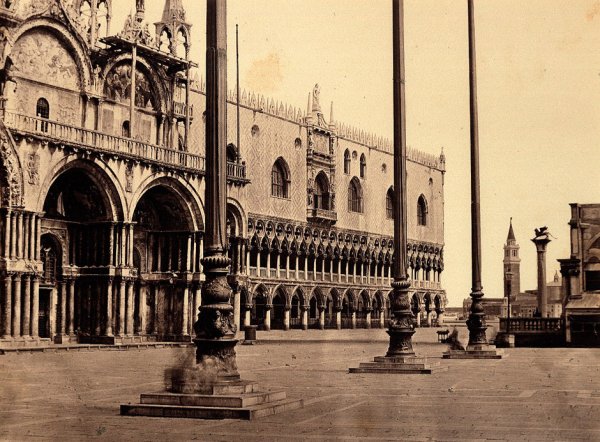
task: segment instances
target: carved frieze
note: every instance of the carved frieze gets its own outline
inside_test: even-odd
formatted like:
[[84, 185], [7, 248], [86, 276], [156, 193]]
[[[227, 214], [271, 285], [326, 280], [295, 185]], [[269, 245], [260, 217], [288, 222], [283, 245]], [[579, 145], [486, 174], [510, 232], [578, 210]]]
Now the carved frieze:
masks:
[[65, 88], [78, 89], [78, 71], [77, 66], [73, 58], [59, 40], [47, 31], [37, 29], [27, 33], [18, 40], [12, 50], [11, 56], [16, 69], [15, 75], [23, 76], [37, 80], [42, 80], [46, 83]]
[[34, 185], [39, 185], [39, 172], [40, 156], [36, 152], [32, 152], [27, 155], [27, 170], [29, 179], [28, 180], [29, 184]]
[[[127, 103], [131, 96], [131, 64], [119, 64], [111, 69], [106, 77], [104, 89], [104, 93], [107, 98], [120, 102]], [[152, 87], [146, 75], [138, 70], [136, 70], [135, 87], [135, 102], [136, 106], [146, 108], [154, 104]]]
[[22, 206], [23, 199], [22, 190], [22, 175], [18, 158], [15, 150], [9, 138], [5, 133], [0, 136], [0, 180], [3, 184], [0, 188], [0, 199], [2, 206]]

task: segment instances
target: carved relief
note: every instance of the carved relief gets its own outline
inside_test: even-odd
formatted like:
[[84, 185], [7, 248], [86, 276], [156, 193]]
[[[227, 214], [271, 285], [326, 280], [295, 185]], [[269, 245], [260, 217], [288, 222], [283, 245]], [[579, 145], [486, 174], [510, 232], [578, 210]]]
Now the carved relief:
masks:
[[126, 191], [130, 193], [132, 192], [133, 177], [134, 173], [133, 168], [133, 163], [128, 163], [125, 170], [126, 182]]
[[21, 37], [15, 45], [12, 51], [12, 58], [16, 68], [16, 74], [38, 80], [42, 79], [45, 83], [78, 90], [78, 82], [77, 65], [65, 47], [51, 34], [42, 30], [36, 29]]
[[21, 206], [23, 196], [21, 191], [22, 187], [22, 181], [19, 163], [17, 156], [7, 136], [2, 134], [0, 137], [0, 163], [4, 166], [6, 177], [1, 177], [3, 171], [0, 168], [0, 175], [2, 181], [6, 180], [6, 185], [1, 185], [1, 204], [4, 206]]
[[28, 183], [34, 185], [39, 185], [39, 170], [40, 156], [36, 152], [32, 152], [27, 155], [27, 169], [29, 178]]
[[[104, 89], [104, 94], [110, 99], [121, 102], [128, 102], [131, 96], [131, 66], [128, 64], [122, 64], [113, 67], [106, 77]], [[139, 107], [154, 107], [153, 93], [150, 82], [144, 73], [136, 69], [135, 88], [135, 105]]]

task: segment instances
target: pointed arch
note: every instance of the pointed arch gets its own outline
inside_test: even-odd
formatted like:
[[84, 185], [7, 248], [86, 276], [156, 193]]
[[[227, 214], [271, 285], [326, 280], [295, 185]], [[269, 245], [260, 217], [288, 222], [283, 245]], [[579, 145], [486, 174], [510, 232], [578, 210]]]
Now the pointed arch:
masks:
[[387, 191], [386, 196], [386, 218], [389, 219], [394, 219], [394, 191], [393, 186], [390, 186]]
[[278, 198], [289, 198], [289, 191], [291, 183], [291, 175], [289, 167], [287, 163], [283, 157], [279, 157], [273, 164], [271, 172], [271, 196]]
[[351, 162], [351, 157], [350, 152], [347, 148], [344, 153], [344, 173], [346, 174], [350, 174]]
[[357, 177], [353, 177], [349, 184], [348, 189], [348, 212], [363, 213], [363, 193], [361, 184]]
[[418, 197], [417, 206], [417, 225], [422, 226], [427, 226], [428, 222], [428, 212], [427, 201], [424, 195], [422, 194]]

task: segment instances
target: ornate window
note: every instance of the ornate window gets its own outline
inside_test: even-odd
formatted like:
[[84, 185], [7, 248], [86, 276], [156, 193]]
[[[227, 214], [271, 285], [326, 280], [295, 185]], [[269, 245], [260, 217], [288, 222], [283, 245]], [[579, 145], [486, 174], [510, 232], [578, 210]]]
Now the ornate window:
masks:
[[315, 180], [315, 191], [313, 204], [315, 209], [331, 210], [330, 194], [329, 193], [329, 182], [324, 172], [320, 172], [317, 176]]
[[350, 172], [350, 164], [351, 160], [350, 157], [350, 153], [348, 149], [346, 149], [346, 150], [344, 153], [344, 172], [345, 174], [349, 174]]
[[272, 189], [271, 193], [273, 197], [284, 198], [289, 198], [289, 171], [284, 159], [280, 157], [274, 164], [272, 168]]
[[424, 196], [422, 195], [421, 195], [418, 200], [417, 207], [417, 224], [421, 226], [426, 226], [427, 224], [427, 204]]
[[[50, 111], [50, 107], [48, 101], [44, 98], [39, 98], [36, 105], [36, 117], [43, 119], [49, 119]], [[43, 121], [39, 123], [39, 129], [44, 132], [48, 132], [48, 123]]]
[[392, 187], [390, 187], [387, 192], [386, 197], [386, 215], [388, 219], [393, 219], [394, 217], [394, 210], [393, 206], [394, 192]]
[[362, 191], [360, 183], [355, 176], [351, 181], [349, 185], [348, 192], [348, 210], [351, 212], [363, 213]]
[[361, 154], [360, 161], [360, 177], [364, 179], [366, 176], [366, 158], [364, 154]]

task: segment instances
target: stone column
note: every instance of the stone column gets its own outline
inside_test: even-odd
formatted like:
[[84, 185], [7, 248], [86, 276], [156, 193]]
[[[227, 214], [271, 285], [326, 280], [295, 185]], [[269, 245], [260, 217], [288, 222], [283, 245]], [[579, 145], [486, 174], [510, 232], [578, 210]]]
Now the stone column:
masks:
[[321, 305], [319, 308], [319, 329], [324, 330], [325, 328], [325, 305]]
[[302, 306], [302, 317], [301, 324], [302, 330], [307, 330], [308, 328], [308, 309], [309, 307], [305, 305], [306, 306]]
[[427, 327], [431, 327], [432, 325], [432, 311], [427, 311], [427, 316], [426, 321]]
[[3, 251], [3, 255], [6, 259], [10, 257], [10, 247], [12, 231], [11, 230], [11, 213], [10, 209], [6, 209], [4, 216], [4, 234]]
[[126, 334], [129, 336], [133, 336], [134, 328], [134, 281], [130, 280], [127, 283], [127, 297], [126, 328]]
[[270, 331], [271, 329], [271, 311], [273, 307], [271, 304], [266, 304], [265, 307], [264, 327], [265, 332], [266, 331]]
[[22, 333], [23, 337], [28, 338], [30, 337], [31, 317], [31, 277], [28, 273], [23, 276], [23, 308], [22, 329]]
[[246, 308], [244, 320], [244, 327], [250, 326], [251, 324], [251, 313], [252, 305], [247, 303]]
[[277, 253], [276, 260], [276, 278], [279, 279], [280, 277], [280, 272], [281, 256], [281, 252], [282, 251], [278, 250], [275, 252]]
[[[50, 305], [49, 326], [48, 324], [49, 332], [49, 336], [52, 340], [59, 332], [57, 325], [57, 314], [59, 306], [58, 305], [58, 290], [56, 286], [51, 288], [50, 299]], [[32, 336], [36, 337], [39, 335], [39, 331], [38, 324], [35, 325], [35, 329], [33, 326], [33, 321], [32, 323]]]
[[356, 311], [352, 311], [351, 314], [351, 327], [352, 329], [356, 329], [357, 325], [357, 318]]
[[416, 316], [416, 325], [417, 327], [421, 327], [421, 319], [422, 313], [421, 315], [421, 310], [420, 308]]
[[95, 336], [101, 336], [103, 323], [102, 322], [102, 308], [103, 286], [103, 281], [96, 277], [95, 284], [96, 284], [92, 292], [96, 298], [95, 306], [92, 306], [93, 309], [94, 327]]
[[[23, 258], [23, 239], [24, 235], [23, 222], [23, 212], [18, 210], [17, 214], [17, 218], [16, 235], [17, 233], [16, 256], [18, 258]], [[26, 335], [30, 334], [28, 331]]]
[[226, 204], [227, 196], [226, 173], [227, 115], [227, 52], [226, 45], [227, 39], [226, 0], [207, 0], [206, 69], [207, 74], [206, 91], [206, 128], [205, 135], [206, 157], [205, 198], [206, 227], [204, 256], [202, 263], [206, 277], [203, 287], [201, 312], [198, 321], [193, 325], [196, 332], [196, 361], [201, 371], [215, 377], [213, 383], [222, 380], [232, 381], [240, 378], [237, 368], [235, 349], [237, 343], [233, 307], [230, 303], [232, 293], [227, 281], [228, 267], [231, 261], [225, 253], [226, 231]]
[[304, 279], [307, 280], [308, 280], [308, 257], [306, 253], [304, 256]]
[[366, 328], [369, 329], [371, 328], [371, 314], [372, 314], [370, 310], [366, 312]]
[[286, 252], [285, 261], [285, 267], [286, 279], [289, 279], [290, 277], [289, 272], [290, 274], [290, 258], [289, 249], [287, 254]]
[[2, 339], [9, 339], [11, 336], [11, 323], [12, 301], [12, 273], [9, 272], [5, 275], [4, 280], [4, 295], [3, 316], [3, 320], [4, 326]]
[[[39, 327], [38, 323], [39, 319], [39, 277], [35, 274], [32, 279], [32, 286], [31, 325], [31, 335], [33, 338], [37, 338], [39, 334]], [[56, 302], [56, 290], [54, 287], [52, 290], [50, 302], [50, 335], [51, 337], [55, 330], [54, 326], [55, 322]]]
[[126, 297], [126, 283], [124, 279], [121, 279], [119, 283], [119, 324], [118, 335], [121, 337], [125, 335], [125, 319], [126, 301], [125, 303]]
[[67, 302], [66, 298], [67, 294], [66, 287], [66, 283], [63, 281], [58, 283], [60, 305], [59, 310], [60, 308], [60, 326], [58, 330], [57, 329], [57, 333], [64, 337], [66, 334], [67, 326], [66, 322], [67, 308]]
[[69, 311], [68, 312], [68, 326], [67, 330], [70, 337], [75, 335], [74, 325], [75, 321], [75, 279], [71, 278], [72, 279], [68, 279], [68, 307]]
[[284, 311], [284, 317], [283, 328], [286, 332], [287, 331], [290, 329], [290, 309], [286, 306], [285, 310]]
[[133, 262], [134, 240], [134, 227], [133, 223], [129, 224], [128, 235], [128, 260], [127, 265], [129, 266], [133, 266]]
[[182, 312], [182, 336], [190, 336], [189, 323], [189, 285], [186, 284], [183, 291]]
[[382, 306], [382, 309], [379, 314], [379, 319], [380, 327], [383, 328], [385, 327], [385, 315], [384, 306]]
[[536, 237], [532, 239], [536, 247], [537, 255], [537, 271], [538, 311], [543, 319], [548, 317], [546, 275], [546, 252], [547, 244], [551, 241], [545, 228], [540, 229], [536, 229]]
[[336, 320], [335, 318], [336, 324], [336, 329], [340, 330], [342, 327], [341, 315], [341, 311], [339, 310], [337, 310], [336, 313]]
[[9, 254], [11, 259], [15, 258], [17, 249], [16, 247], [18, 234], [17, 231], [17, 215], [15, 212], [11, 212], [11, 218], [10, 241], [10, 252]]
[[105, 325], [104, 329], [105, 331], [105, 335], [109, 337], [113, 337], [113, 300], [114, 294], [113, 279], [108, 277], [106, 284], [106, 304]]
[[13, 297], [14, 295], [13, 309], [14, 313], [12, 319], [12, 335], [15, 337], [21, 337], [21, 298], [22, 294], [21, 285], [21, 279], [22, 275], [19, 273], [15, 273], [13, 281]]
[[[146, 335], [146, 307], [147, 285], [144, 281], [140, 281], [138, 303], [138, 324], [137, 335]], [[189, 324], [188, 326], [188, 336], [189, 334]], [[192, 310], [192, 314], [194, 313]], [[189, 318], [189, 311], [188, 316]]]

